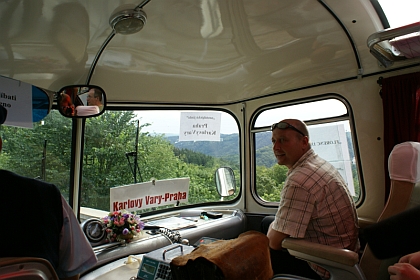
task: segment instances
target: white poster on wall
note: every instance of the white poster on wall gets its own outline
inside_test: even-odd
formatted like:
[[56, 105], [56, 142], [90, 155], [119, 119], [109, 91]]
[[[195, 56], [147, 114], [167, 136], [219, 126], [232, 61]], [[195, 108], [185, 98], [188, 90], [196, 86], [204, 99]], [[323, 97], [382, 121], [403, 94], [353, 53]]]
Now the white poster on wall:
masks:
[[159, 180], [111, 188], [110, 191], [110, 212], [123, 210], [132, 211], [173, 204], [179, 205], [177, 204], [184, 202], [188, 202], [189, 182], [189, 178], [177, 178], [179, 179]]
[[0, 76], [0, 103], [7, 111], [7, 117], [4, 123], [6, 125], [24, 127], [29, 128], [33, 128], [32, 115], [32, 85], [16, 80]]
[[312, 128], [308, 127], [311, 145], [313, 149], [318, 155], [332, 164], [339, 172], [347, 184], [350, 193], [354, 196], [355, 194], [354, 184], [353, 180], [351, 160], [344, 125], [339, 124], [337, 125], [325, 126]]
[[220, 141], [221, 114], [220, 112], [181, 112], [180, 121], [180, 126], [179, 141]]

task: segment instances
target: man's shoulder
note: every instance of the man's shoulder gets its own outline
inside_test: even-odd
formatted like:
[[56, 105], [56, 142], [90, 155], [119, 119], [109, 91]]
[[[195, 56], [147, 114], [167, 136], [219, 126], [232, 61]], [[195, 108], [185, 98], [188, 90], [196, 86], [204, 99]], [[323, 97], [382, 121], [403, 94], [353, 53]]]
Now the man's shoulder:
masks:
[[38, 187], [47, 190], [52, 190], [57, 191], [59, 192], [58, 188], [53, 184], [45, 182], [40, 180], [22, 176], [13, 172], [6, 170], [1, 170], [0, 168], [0, 177], [4, 185], [12, 185], [18, 187], [32, 187], [30, 188]]
[[319, 183], [326, 181], [342, 181], [341, 176], [335, 167], [330, 163], [316, 154], [317, 153], [312, 152], [305, 155], [305, 157], [298, 166], [297, 166], [289, 173], [288, 180], [299, 186], [307, 187], [312, 189], [313, 185]]
[[320, 167], [325, 166], [330, 166], [330, 163], [329, 163], [325, 160], [319, 156], [311, 149], [307, 153], [302, 156], [298, 163], [291, 171], [289, 175], [291, 177], [297, 176], [301, 176], [302, 173], [307, 175], [308, 176], [312, 175], [311, 174], [319, 172]]
[[325, 159], [321, 158], [311, 147], [306, 153], [302, 155], [300, 159], [296, 162], [292, 170], [306, 168], [313, 169], [314, 166], [319, 166], [328, 163]]
[[311, 149], [309, 153], [307, 154], [306, 161], [314, 163], [318, 165], [328, 164], [330, 163], [316, 153], [315, 151]]
[[3, 182], [7, 183], [10, 182], [14, 182], [18, 183], [21, 182], [30, 181], [30, 178], [25, 177], [17, 174], [13, 172], [6, 170], [0, 170], [0, 177], [1, 177]]
[[337, 170], [336, 169], [332, 164], [314, 152], [312, 152], [307, 156], [300, 167], [300, 168], [309, 170], [315, 173], [331, 173], [335, 174]]

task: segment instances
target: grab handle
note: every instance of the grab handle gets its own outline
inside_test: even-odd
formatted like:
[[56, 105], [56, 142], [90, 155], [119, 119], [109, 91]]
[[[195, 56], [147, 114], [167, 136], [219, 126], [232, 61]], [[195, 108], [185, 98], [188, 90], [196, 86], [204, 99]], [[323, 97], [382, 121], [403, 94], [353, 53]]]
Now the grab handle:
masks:
[[181, 256], [183, 253], [183, 248], [181, 244], [179, 244], [171, 248], [167, 249], [163, 251], [163, 258], [165, 261], [165, 254], [168, 252], [177, 248], [180, 248], [181, 250]]

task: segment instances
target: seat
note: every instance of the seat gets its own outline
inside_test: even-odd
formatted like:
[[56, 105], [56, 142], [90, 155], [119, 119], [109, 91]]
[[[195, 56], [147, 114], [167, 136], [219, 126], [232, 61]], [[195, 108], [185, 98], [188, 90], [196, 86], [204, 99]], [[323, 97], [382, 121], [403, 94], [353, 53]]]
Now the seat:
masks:
[[[358, 253], [347, 250], [310, 242], [300, 239], [289, 238], [283, 241], [282, 246], [288, 250], [291, 255], [304, 260], [312, 262], [328, 270], [331, 276], [329, 279], [364, 280], [390, 279], [386, 269], [389, 264], [386, 260], [379, 260], [373, 254], [367, 244], [359, 261]], [[391, 183], [390, 194], [382, 212], [377, 221], [378, 222], [400, 213], [407, 209], [419, 205], [419, 199], [420, 179], [420, 143], [416, 142], [405, 142], [394, 146], [388, 159], [388, 166]], [[307, 279], [302, 277], [287, 275], [275, 275], [273, 279], [279, 280], [294, 279]]]
[[[362, 271], [358, 262], [359, 258], [358, 254], [352, 251], [344, 249], [340, 249], [325, 245], [306, 241], [302, 239], [286, 238], [281, 245], [288, 250], [290, 254], [298, 258], [315, 263], [329, 271], [331, 276], [329, 280], [357, 280], [366, 279]], [[282, 280], [308, 280], [308, 278], [290, 275], [277, 274], [271, 279]]]
[[50, 263], [46, 260], [41, 258], [25, 257], [15, 257], [11, 258], [0, 258], [0, 279], [9, 280], [59, 280], [58, 276]]

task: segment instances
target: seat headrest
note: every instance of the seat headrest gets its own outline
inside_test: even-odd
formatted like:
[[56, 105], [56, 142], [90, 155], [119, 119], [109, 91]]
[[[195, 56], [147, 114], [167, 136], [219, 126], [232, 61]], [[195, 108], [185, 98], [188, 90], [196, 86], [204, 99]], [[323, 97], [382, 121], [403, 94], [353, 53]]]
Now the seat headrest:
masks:
[[388, 160], [388, 164], [389, 174], [391, 180], [405, 181], [415, 183], [420, 181], [420, 143], [416, 142], [406, 142], [399, 144], [395, 145], [389, 156]]

